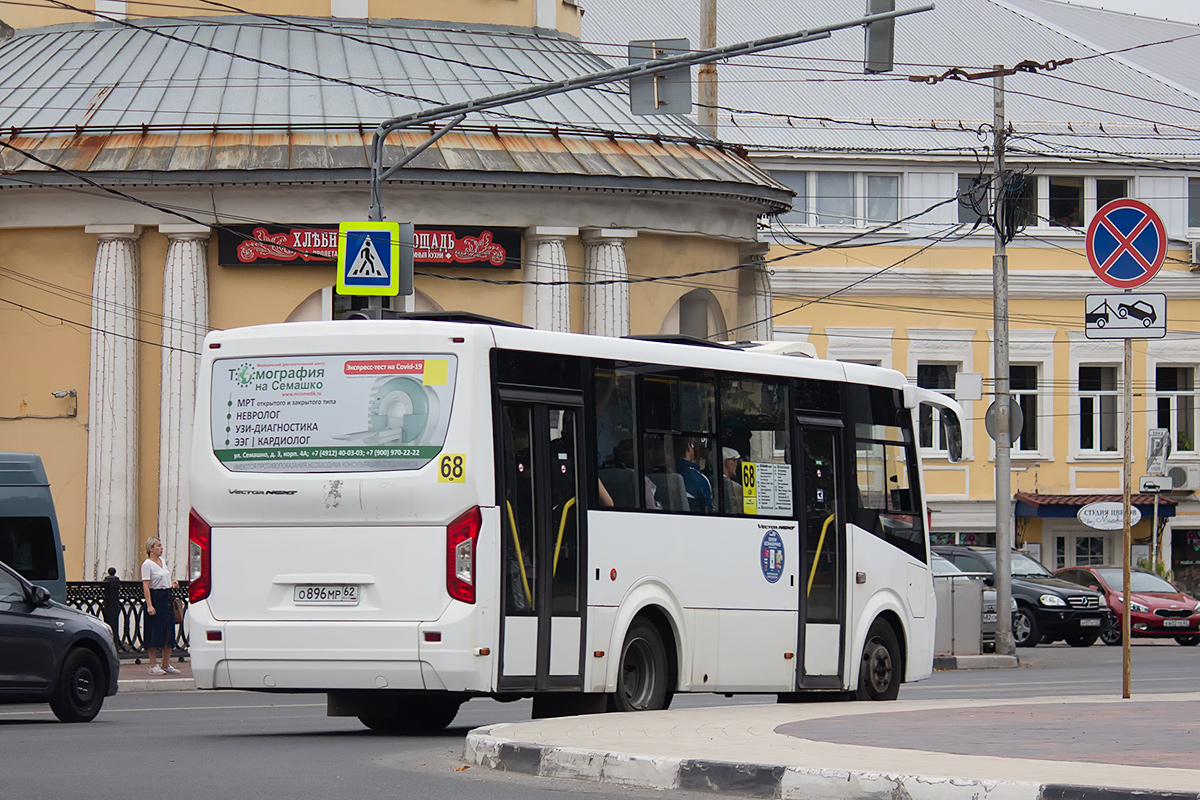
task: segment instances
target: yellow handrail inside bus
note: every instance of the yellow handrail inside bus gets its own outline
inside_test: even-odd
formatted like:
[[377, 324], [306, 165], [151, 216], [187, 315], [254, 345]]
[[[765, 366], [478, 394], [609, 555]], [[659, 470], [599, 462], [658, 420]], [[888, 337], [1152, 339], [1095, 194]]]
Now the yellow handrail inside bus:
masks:
[[526, 598], [531, 609], [533, 605], [532, 596], [529, 585], [518, 535], [515, 517], [511, 502], [506, 501], [507, 510], [519, 567], [521, 577]]
[[569, 509], [576, 502], [576, 498], [572, 497], [565, 502], [563, 507], [557, 539], [554, 554], [552, 573], [552, 577], [556, 574], [557, 564]]
[[819, 538], [816, 552], [813, 558], [812, 566], [807, 584], [806, 598], [810, 596], [817, 566], [823, 548], [823, 544], [829, 525], [834, 519], [834, 515], [830, 514], [826, 519], [823, 524]]

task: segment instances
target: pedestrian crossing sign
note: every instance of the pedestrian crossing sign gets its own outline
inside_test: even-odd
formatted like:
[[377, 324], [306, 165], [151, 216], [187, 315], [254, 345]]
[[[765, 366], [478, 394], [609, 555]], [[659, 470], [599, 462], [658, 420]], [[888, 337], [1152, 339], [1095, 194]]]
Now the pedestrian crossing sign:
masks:
[[400, 250], [400, 223], [378, 222], [342, 222], [339, 226], [338, 251], [338, 267], [336, 290], [339, 295], [395, 296], [399, 294], [401, 265]]

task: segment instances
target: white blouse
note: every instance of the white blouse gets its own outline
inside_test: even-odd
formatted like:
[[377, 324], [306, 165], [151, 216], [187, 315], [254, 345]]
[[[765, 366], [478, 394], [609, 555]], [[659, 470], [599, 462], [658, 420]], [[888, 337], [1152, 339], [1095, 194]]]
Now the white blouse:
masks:
[[149, 589], [170, 589], [172, 583], [170, 571], [169, 569], [156, 563], [148, 558], [141, 564], [141, 576], [142, 580], [150, 580]]

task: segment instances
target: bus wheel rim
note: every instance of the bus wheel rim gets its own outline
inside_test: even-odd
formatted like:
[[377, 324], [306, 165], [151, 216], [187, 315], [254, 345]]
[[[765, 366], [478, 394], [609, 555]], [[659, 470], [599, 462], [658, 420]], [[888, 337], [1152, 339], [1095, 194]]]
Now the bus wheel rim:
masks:
[[641, 638], [631, 641], [626, 651], [622, 672], [622, 692], [630, 706], [636, 708], [643, 708], [647, 705], [655, 680], [653, 659], [647, 642]]
[[865, 662], [864, 667], [867, 671], [867, 679], [872, 690], [876, 693], [883, 693], [890, 687], [892, 676], [892, 666], [890, 654], [884, 643], [878, 640], [872, 640], [869, 644], [864, 658]]

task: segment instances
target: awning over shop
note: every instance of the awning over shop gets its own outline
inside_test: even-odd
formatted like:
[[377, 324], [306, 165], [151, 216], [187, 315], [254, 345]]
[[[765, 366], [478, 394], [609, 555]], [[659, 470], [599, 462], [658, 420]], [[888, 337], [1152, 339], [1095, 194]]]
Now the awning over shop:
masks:
[[[1077, 495], [1045, 494], [1023, 492], [1014, 493], [1015, 507], [1015, 517], [1061, 518], [1075, 518], [1080, 508], [1095, 502], [1123, 502], [1123, 496], [1114, 494]], [[1131, 503], [1145, 518], [1154, 513], [1155, 494], [1132, 494]], [[1158, 514], [1159, 518], [1175, 516], [1177, 501], [1167, 496], [1158, 495]]]

